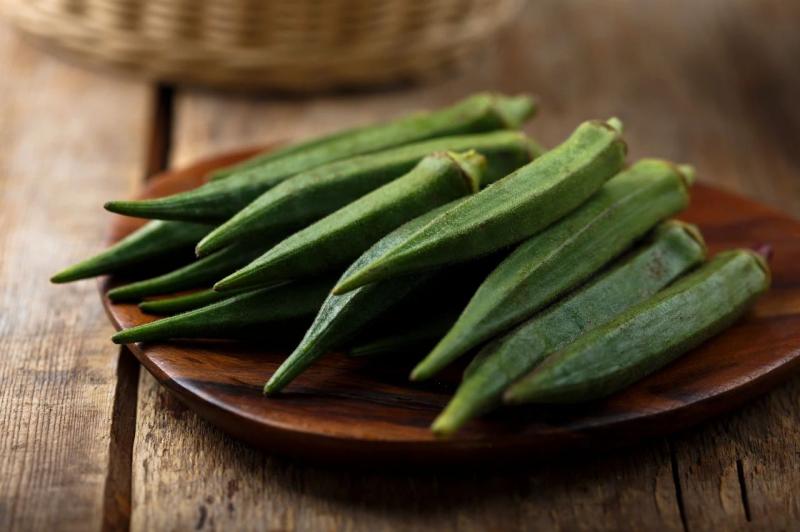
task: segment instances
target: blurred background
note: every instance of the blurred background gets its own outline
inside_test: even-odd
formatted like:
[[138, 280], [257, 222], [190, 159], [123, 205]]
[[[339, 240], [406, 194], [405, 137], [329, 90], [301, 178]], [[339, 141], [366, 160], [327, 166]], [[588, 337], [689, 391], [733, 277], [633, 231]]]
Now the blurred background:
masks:
[[[800, 109], [795, 103], [800, 79], [800, 3], [775, 0], [477, 0], [191, 0], [5, 0], [8, 19], [30, 43], [67, 61], [132, 80], [144, 80], [166, 89], [168, 98], [178, 89], [175, 109], [198, 103], [226, 106], [228, 130], [214, 142], [221, 149], [297, 138], [451, 102], [474, 90], [528, 91], [540, 96], [541, 116], [529, 127], [545, 144], [555, 144], [581, 120], [618, 115], [625, 120], [634, 156], [655, 155], [691, 161], [701, 169], [701, 179], [714, 181], [722, 173], [727, 184], [776, 201], [786, 209], [800, 209], [800, 184], [787, 177], [798, 169], [791, 145], [797, 140]], [[269, 113], [269, 126], [253, 124], [261, 111]], [[174, 125], [180, 128], [192, 113], [178, 113]], [[782, 154], [753, 153], [753, 144]], [[303, 120], [292, 114], [302, 108]]]
[[431, 77], [447, 68], [466, 63], [474, 53], [519, 14], [524, 0], [299, 0], [291, 1], [267, 0], [23, 0], [13, 4], [14, 23], [43, 44], [93, 63], [111, 66], [159, 79], [240, 88], [266, 88], [290, 91], [311, 91], [347, 87], [362, 87]]

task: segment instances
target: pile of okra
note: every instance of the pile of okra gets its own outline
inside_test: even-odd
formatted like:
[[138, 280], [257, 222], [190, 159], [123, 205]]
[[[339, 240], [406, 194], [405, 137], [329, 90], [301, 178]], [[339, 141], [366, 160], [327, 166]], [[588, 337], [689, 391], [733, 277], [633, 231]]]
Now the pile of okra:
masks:
[[[167, 341], [178, 338], [257, 339], [272, 351], [279, 340], [293, 350], [264, 386], [267, 396], [278, 393], [319, 358], [334, 350], [375, 359], [420, 355], [409, 379], [418, 381], [434, 378], [457, 360], [471, 357], [453, 397], [431, 426], [435, 434], [450, 435], [471, 419], [506, 404], [584, 402], [608, 396], [645, 377], [732, 324], [769, 286], [770, 274], [764, 258], [747, 249], [727, 250], [709, 259], [698, 227], [670, 219], [687, 207], [694, 176], [693, 167], [653, 158], [628, 163], [619, 119], [583, 122], [560, 144], [547, 151], [518, 129], [536, 110], [532, 97], [479, 93], [448, 107], [371, 126], [347, 130], [259, 155], [209, 175], [207, 182], [193, 190], [155, 199], [107, 202], [107, 211], [153, 220], [105, 251], [53, 276], [57, 283], [108, 274], [149, 277], [108, 291], [111, 302], [133, 303], [161, 319], [116, 333], [115, 343]], [[144, 273], [182, 257], [178, 268], [151, 277]]]

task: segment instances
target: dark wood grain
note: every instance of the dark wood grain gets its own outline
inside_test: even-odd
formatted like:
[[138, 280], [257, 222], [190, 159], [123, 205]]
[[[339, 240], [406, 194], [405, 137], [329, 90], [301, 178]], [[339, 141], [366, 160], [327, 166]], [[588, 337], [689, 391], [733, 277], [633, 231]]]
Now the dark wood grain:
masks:
[[[148, 370], [196, 411], [231, 434], [266, 449], [318, 460], [444, 462], [517, 459], [524, 456], [542, 456], [574, 450], [622, 445], [682, 429], [738, 406], [791, 375], [800, 362], [800, 272], [793, 266], [800, 261], [800, 223], [752, 201], [702, 185], [695, 187], [691, 208], [681, 218], [699, 224], [713, 252], [732, 247], [772, 246], [773, 288], [747, 317], [718, 337], [631, 388], [604, 401], [576, 407], [518, 408], [472, 423], [454, 437], [443, 441], [432, 436], [427, 427], [449, 398], [455, 382], [446, 378], [426, 387], [407, 383], [408, 360], [387, 364], [330, 354], [301, 376], [280, 397], [266, 399], [260, 389], [287, 354], [269, 346], [224, 342], [190, 341], [132, 345], [132, 350]], [[166, 174], [154, 180], [144, 195], [155, 196], [192, 187], [218, 162], [212, 159], [183, 170]], [[103, 298], [116, 327], [129, 327], [152, 320], [133, 305], [113, 305]], [[121, 238], [130, 228], [130, 222], [120, 222], [113, 233]], [[227, 163], [245, 153], [223, 156], [218, 160]], [[106, 279], [101, 288], [113, 285], [114, 279]]]

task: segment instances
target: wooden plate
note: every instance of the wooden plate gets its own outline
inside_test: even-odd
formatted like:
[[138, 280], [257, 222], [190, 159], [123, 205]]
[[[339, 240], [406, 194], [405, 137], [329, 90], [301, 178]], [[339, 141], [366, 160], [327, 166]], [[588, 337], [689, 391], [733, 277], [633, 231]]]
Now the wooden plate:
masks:
[[[475, 421], [450, 440], [436, 440], [427, 427], [449, 398], [455, 384], [451, 378], [425, 385], [410, 384], [406, 378], [414, 357], [388, 362], [354, 360], [335, 354], [325, 357], [289, 386], [280, 397], [267, 399], [261, 393], [262, 386], [288, 353], [272, 350], [267, 339], [261, 345], [226, 342], [181, 342], [130, 345], [140, 362], [161, 382], [197, 413], [236, 437], [271, 451], [319, 460], [427, 462], [489, 461], [539, 457], [577, 449], [616, 446], [679, 430], [736, 407], [787, 378], [799, 364], [800, 349], [800, 223], [755, 202], [703, 185], [696, 185], [691, 208], [681, 218], [699, 224], [713, 253], [726, 247], [772, 245], [773, 287], [756, 308], [733, 328], [631, 388], [608, 399], [583, 406], [551, 408], [518, 408]], [[183, 170], [165, 173], [152, 180], [142, 197], [158, 196], [197, 186], [208, 170], [248, 156], [251, 150], [211, 159]], [[152, 320], [134, 305], [112, 305], [104, 295], [103, 303], [118, 330]], [[140, 226], [141, 221], [120, 217], [111, 232], [114, 241]], [[113, 278], [101, 281], [102, 294], [116, 282]]]

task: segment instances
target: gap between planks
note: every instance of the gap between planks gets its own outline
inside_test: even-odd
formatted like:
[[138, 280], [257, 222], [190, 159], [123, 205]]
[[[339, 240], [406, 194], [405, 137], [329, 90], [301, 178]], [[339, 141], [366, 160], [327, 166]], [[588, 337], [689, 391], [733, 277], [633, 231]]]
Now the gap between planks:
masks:
[[[135, 436], [140, 366], [134, 355], [127, 348], [123, 347], [119, 351], [116, 385], [114, 396], [110, 433], [109, 458], [103, 504], [103, 531], [126, 531], [130, 529], [132, 489], [133, 444]], [[172, 134], [174, 111], [174, 87], [163, 84], [156, 84], [152, 89], [149, 124], [146, 140], [144, 181], [167, 169], [172, 141]]]
[[675, 496], [681, 522], [684, 532], [689, 532], [688, 522], [687, 518], [680, 477], [680, 474], [677, 457], [673, 443], [670, 438], [668, 444], [672, 474], [673, 484], [675, 492]]

